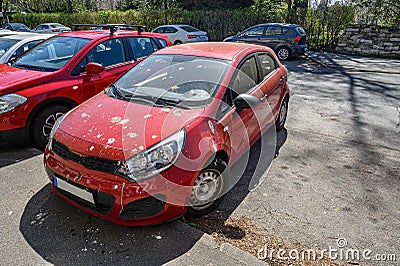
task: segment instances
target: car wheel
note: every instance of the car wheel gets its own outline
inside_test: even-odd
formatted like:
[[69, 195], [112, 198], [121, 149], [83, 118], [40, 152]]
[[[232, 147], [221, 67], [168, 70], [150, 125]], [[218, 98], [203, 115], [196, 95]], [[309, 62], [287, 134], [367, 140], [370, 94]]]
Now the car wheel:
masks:
[[178, 40], [174, 42], [174, 45], [178, 45], [183, 44], [181, 43], [183, 42]]
[[69, 109], [67, 107], [59, 105], [52, 105], [43, 110], [41, 113], [39, 113], [33, 121], [31, 128], [31, 135], [32, 143], [37, 149], [44, 150], [47, 143], [53, 126], [57, 119], [63, 116]]
[[277, 55], [279, 59], [280, 60], [285, 61], [283, 60], [287, 60], [291, 58], [291, 52], [289, 48], [287, 47], [280, 47], [277, 51]]
[[276, 122], [276, 130], [279, 131], [283, 129], [286, 121], [288, 109], [288, 102], [289, 102], [287, 97], [284, 99], [281, 106], [280, 107], [279, 113]]
[[222, 199], [221, 193], [223, 186], [223, 181], [222, 174], [227, 168], [226, 162], [221, 159], [216, 157], [211, 164], [210, 164], [200, 172], [196, 180], [191, 193], [189, 201], [189, 207], [186, 216], [198, 217], [206, 214], [210, 212], [216, 208]]

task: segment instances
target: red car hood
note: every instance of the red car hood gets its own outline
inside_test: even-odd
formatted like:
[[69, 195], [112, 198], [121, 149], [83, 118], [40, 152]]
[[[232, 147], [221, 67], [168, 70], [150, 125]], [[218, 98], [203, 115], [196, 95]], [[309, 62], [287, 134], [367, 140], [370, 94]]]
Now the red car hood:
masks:
[[[76, 138], [94, 144], [96, 147], [101, 146], [137, 153], [157, 143], [161, 140], [178, 131], [182, 128], [190, 121], [201, 116], [205, 109], [190, 110], [177, 108], [164, 108], [136, 103], [131, 103], [109, 97], [103, 93], [100, 93], [75, 109], [65, 117], [59, 128], [63, 132]], [[82, 145], [82, 154], [88, 154], [87, 145]]]
[[49, 81], [54, 77], [54, 73], [50, 72], [45, 72], [29, 70], [12, 67], [6, 64], [0, 64], [0, 95], [6, 95], [4, 94], [14, 93], [20, 90], [28, 87], [32, 87]]

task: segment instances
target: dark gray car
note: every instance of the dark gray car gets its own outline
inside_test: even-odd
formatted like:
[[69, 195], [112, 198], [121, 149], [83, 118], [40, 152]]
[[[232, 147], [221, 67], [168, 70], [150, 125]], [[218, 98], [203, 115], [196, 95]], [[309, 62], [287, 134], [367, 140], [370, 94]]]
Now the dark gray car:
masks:
[[301, 26], [293, 24], [270, 23], [268, 24], [261, 24], [253, 26], [236, 35], [224, 39], [225, 42], [243, 42], [267, 46], [274, 50], [280, 60], [286, 60], [303, 54], [307, 51], [306, 34], [304, 30]]

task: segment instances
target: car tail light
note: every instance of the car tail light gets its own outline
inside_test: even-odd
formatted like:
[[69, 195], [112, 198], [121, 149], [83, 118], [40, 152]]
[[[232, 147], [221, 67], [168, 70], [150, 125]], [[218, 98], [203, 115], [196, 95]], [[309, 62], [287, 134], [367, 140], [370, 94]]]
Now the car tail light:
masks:
[[300, 41], [301, 37], [300, 36], [296, 36], [295, 38], [294, 36], [294, 41]]
[[197, 35], [187, 35], [188, 40], [189, 39], [192, 39], [197, 37]]

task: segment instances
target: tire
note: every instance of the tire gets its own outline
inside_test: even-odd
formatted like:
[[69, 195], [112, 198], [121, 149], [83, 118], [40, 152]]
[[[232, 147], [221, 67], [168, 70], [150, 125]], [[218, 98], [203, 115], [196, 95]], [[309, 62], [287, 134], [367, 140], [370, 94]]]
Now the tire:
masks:
[[[215, 209], [218, 205], [222, 199], [222, 195], [219, 194], [223, 191], [223, 179], [222, 174], [227, 168], [226, 162], [216, 156], [215, 159], [205, 168], [201, 170], [196, 180], [191, 193], [189, 201], [189, 207], [186, 216], [193, 217], [197, 217], [202, 216], [209, 213]], [[204, 191], [200, 185], [206, 185], [205, 188], [209, 191]]]
[[279, 131], [283, 129], [284, 128], [287, 116], [288, 108], [288, 104], [289, 102], [288, 97], [285, 97], [285, 98], [282, 103], [280, 107], [278, 116], [276, 122], [276, 131]]
[[57, 119], [64, 115], [69, 109], [67, 107], [59, 105], [52, 105], [47, 107], [38, 114], [33, 120], [32, 125], [30, 129], [31, 139], [33, 146], [43, 151], [47, 144], [52, 127]]
[[288, 47], [284, 46], [280, 47], [276, 52], [277, 56], [278, 56], [279, 60], [283, 61], [287, 60], [291, 58], [291, 51]]
[[181, 43], [183, 42], [178, 40], [174, 42], [174, 45], [178, 45], [183, 44]]

